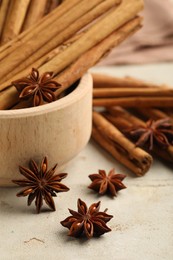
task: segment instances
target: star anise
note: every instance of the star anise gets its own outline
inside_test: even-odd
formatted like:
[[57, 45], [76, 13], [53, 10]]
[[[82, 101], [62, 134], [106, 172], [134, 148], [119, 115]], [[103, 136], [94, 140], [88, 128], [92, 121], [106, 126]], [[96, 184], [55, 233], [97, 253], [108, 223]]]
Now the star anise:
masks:
[[45, 72], [40, 78], [38, 69], [32, 68], [32, 70], [29, 76], [22, 78], [12, 82], [12, 85], [14, 85], [19, 93], [20, 93], [19, 98], [23, 99], [27, 99], [32, 98], [33, 106], [37, 106], [41, 105], [45, 102], [49, 103], [56, 100], [56, 98], [54, 92], [55, 91], [60, 87], [60, 84], [53, 80], [52, 80], [54, 76], [53, 72]]
[[136, 139], [137, 139], [136, 146], [138, 146], [142, 147], [146, 144], [150, 145], [149, 146], [149, 150], [152, 150], [153, 148], [154, 143], [161, 146], [163, 148], [164, 148], [170, 145], [173, 141], [173, 126], [170, 122], [169, 118], [163, 118], [165, 119], [153, 120], [151, 119], [146, 122], [146, 126], [137, 126], [133, 127], [126, 132], [132, 137]]
[[82, 235], [87, 237], [88, 239], [94, 236], [98, 236], [102, 235], [107, 232], [111, 231], [111, 229], [105, 224], [109, 221], [110, 221], [113, 216], [112, 215], [108, 215], [105, 211], [103, 212], [99, 212], [100, 206], [100, 202], [92, 204], [88, 209], [86, 204], [85, 203], [85, 202], [80, 199], [79, 198], [77, 203], [78, 211], [78, 212], [68, 209], [71, 214], [71, 216], [67, 217], [65, 220], [60, 222], [63, 226], [68, 228], [70, 230], [69, 231], [68, 235], [74, 237], [78, 237]]
[[116, 196], [117, 192], [122, 189], [125, 189], [126, 187], [122, 182], [126, 176], [127, 175], [121, 174], [115, 174], [115, 169], [113, 169], [109, 171], [108, 176], [105, 171], [106, 170], [99, 170], [99, 171], [98, 175], [97, 173], [89, 175], [89, 179], [90, 178], [92, 182], [89, 186], [88, 188], [92, 189], [96, 191], [101, 195], [108, 193], [112, 196]]
[[25, 188], [17, 194], [18, 197], [30, 195], [28, 197], [28, 205], [29, 207], [35, 198], [35, 202], [37, 213], [39, 213], [41, 208], [43, 204], [43, 199], [49, 207], [53, 210], [55, 211], [55, 205], [53, 200], [52, 197], [55, 197], [57, 192], [65, 192], [69, 190], [69, 188], [60, 182], [63, 179], [67, 176], [67, 173], [54, 174], [57, 166], [57, 164], [49, 170], [47, 170], [48, 166], [47, 156], [46, 158], [45, 156], [41, 163], [40, 170], [34, 160], [30, 160], [29, 169], [21, 166], [19, 166], [20, 173], [24, 176], [26, 177], [26, 179], [18, 180], [13, 180], [14, 183], [20, 186]]

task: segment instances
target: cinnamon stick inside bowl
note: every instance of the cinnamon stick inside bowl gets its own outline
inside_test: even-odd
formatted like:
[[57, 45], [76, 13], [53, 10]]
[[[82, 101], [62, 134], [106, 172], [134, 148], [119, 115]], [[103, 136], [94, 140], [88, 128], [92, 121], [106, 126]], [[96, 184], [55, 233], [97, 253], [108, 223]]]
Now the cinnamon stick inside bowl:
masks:
[[10, 0], [1, 0], [0, 3], [0, 37], [1, 39], [2, 31], [4, 26], [8, 11], [9, 7], [9, 4]]
[[25, 19], [22, 26], [22, 31], [26, 30], [43, 17], [45, 13], [47, 2], [47, 0], [40, 0], [42, 1], [34, 0], [30, 0], [30, 2], [27, 13], [25, 17]]
[[21, 30], [23, 22], [25, 18], [30, 1], [31, 0], [12, 0], [14, 1], [10, 1], [10, 4], [4, 26], [1, 38], [1, 43], [3, 44], [11, 39], [17, 35], [18, 35]]
[[[113, 47], [117, 46], [128, 37], [141, 28], [141, 17], [136, 17], [127, 23], [117, 30], [113, 32], [107, 37], [83, 54], [75, 61], [68, 66], [60, 73], [54, 79], [62, 84], [62, 88], [55, 93], [57, 97], [67, 88], [82, 76], [89, 68], [93, 66], [102, 58], [109, 53], [109, 52]], [[16, 104], [18, 100], [17, 96], [17, 92], [15, 87], [11, 86], [12, 81], [16, 80], [16, 77], [12, 77], [11, 79], [4, 83], [0, 85], [0, 88], [5, 91], [0, 92], [0, 109], [7, 109], [11, 107]], [[28, 72], [25, 70], [17, 75], [17, 79], [25, 76], [30, 72], [28, 67]], [[48, 69], [52, 71], [52, 66]], [[56, 54], [53, 59], [56, 60]]]

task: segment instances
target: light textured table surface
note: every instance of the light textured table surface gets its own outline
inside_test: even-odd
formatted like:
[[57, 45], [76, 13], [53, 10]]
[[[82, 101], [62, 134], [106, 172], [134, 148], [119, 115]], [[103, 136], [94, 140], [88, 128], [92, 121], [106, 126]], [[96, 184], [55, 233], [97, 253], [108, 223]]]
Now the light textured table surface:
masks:
[[[66, 170], [70, 175], [62, 182], [70, 187], [70, 191], [66, 193], [59, 193], [55, 200], [57, 211], [55, 212], [45, 211], [37, 215], [34, 210], [34, 204], [30, 207], [26, 207], [26, 198], [16, 198], [15, 194], [19, 189], [10, 189], [0, 188], [0, 260], [16, 260], [39, 259], [43, 260], [60, 259], [64, 260], [73, 259], [85, 260], [106, 259], [129, 260], [150, 259], [155, 260], [160, 259], [173, 260], [173, 169], [156, 160], [155, 160], [151, 170], [143, 177], [136, 177], [113, 159], [97, 145], [92, 140], [87, 146], [68, 166]], [[84, 240], [75, 239], [67, 237], [67, 230], [60, 225], [60, 221], [69, 216], [67, 208], [76, 209], [76, 202], [79, 197], [83, 200], [90, 204], [101, 200], [101, 211], [108, 207], [108, 213], [115, 216], [107, 225], [111, 227], [112, 231], [99, 238], [95, 238], [88, 241]], [[92, 71], [103, 72], [110, 75], [121, 76], [128, 75], [155, 82], [173, 84], [173, 64], [159, 64], [155, 65], [97, 68], [92, 69]], [[99, 197], [86, 187], [91, 183], [87, 175], [95, 172], [99, 169], [109, 170], [114, 167], [118, 173], [123, 173], [128, 175], [124, 182], [128, 189], [120, 191], [117, 197], [111, 200], [108, 196]]]

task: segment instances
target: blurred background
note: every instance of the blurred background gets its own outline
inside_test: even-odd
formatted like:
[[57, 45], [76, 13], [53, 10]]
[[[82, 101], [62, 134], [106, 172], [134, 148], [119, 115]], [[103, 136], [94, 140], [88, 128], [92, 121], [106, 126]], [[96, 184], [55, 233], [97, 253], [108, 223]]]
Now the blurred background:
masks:
[[109, 55], [105, 60], [100, 63], [102, 65], [127, 64], [139, 64], [160, 62], [167, 61], [173, 61], [173, 0], [144, 0], [145, 4], [145, 8], [141, 15], [144, 17], [143, 28], [129, 39], [124, 42], [120, 47], [116, 47]]

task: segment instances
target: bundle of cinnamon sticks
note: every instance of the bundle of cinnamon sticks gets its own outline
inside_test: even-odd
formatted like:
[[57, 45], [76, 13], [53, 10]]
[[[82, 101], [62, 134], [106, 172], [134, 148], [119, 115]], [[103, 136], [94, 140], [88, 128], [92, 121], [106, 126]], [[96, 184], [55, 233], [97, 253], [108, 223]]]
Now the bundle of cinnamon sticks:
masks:
[[145, 108], [150, 107], [173, 107], [173, 88], [165, 85], [159, 85], [151, 83], [146, 83], [140, 80], [132, 78], [116, 78], [104, 75], [93, 74], [94, 81], [95, 83], [94, 88], [94, 92], [93, 94], [94, 98], [93, 102], [94, 106], [103, 106], [107, 107], [112, 106], [135, 107]]
[[153, 160], [151, 156], [146, 152], [140, 148], [136, 147], [135, 146], [132, 142], [127, 139], [120, 130], [111, 123], [100, 113], [94, 111], [93, 114], [93, 122], [92, 137], [107, 151], [117, 160], [128, 168], [132, 171], [138, 176], [141, 176], [145, 174], [149, 169], [151, 165]]
[[[153, 159], [153, 155], [163, 160], [172, 164], [173, 163], [173, 88], [165, 85], [159, 85], [142, 81], [137, 79], [128, 77], [124, 78], [111, 77], [106, 75], [98, 74], [93, 74], [94, 85], [93, 96], [93, 103], [94, 107], [100, 106], [105, 109], [101, 112], [93, 112], [93, 128], [92, 137], [106, 150], [121, 163], [134, 172], [138, 176], [144, 175], [151, 167]], [[166, 133], [170, 134], [170, 144], [162, 148], [157, 145], [154, 145], [152, 152], [143, 148], [137, 147], [135, 143], [127, 134], [127, 129], [134, 129], [135, 125], [139, 130], [141, 127], [145, 130], [147, 120], [157, 120], [163, 119], [168, 120], [172, 126], [170, 130], [166, 129]], [[160, 139], [162, 143], [162, 135]]]
[[25, 30], [29, 28], [39, 20], [45, 15], [50, 12], [59, 4], [60, 4], [60, 1], [52, 0], [40, 0], [42, 1], [34, 0], [1, 0], [0, 5], [0, 44], [2, 45], [12, 39], [20, 33]]
[[43, 18], [34, 26], [20, 34], [12, 40], [0, 47], [0, 63], [1, 67], [0, 76], [0, 109], [10, 109], [17, 105], [17, 107], [24, 107], [30, 105], [23, 102], [18, 106], [18, 95], [17, 91], [11, 82], [28, 75], [33, 67], [39, 69], [40, 74], [49, 71], [53, 71], [56, 79], [62, 86], [55, 94], [58, 99], [60, 94], [83, 75], [88, 69], [94, 65], [114, 47], [118, 45], [128, 37], [138, 30], [141, 26], [142, 19], [136, 15], [143, 9], [143, 0], [94, 0], [90, 1], [84, 0], [72, 0], [70, 1], [64, 1], [48, 15]]

